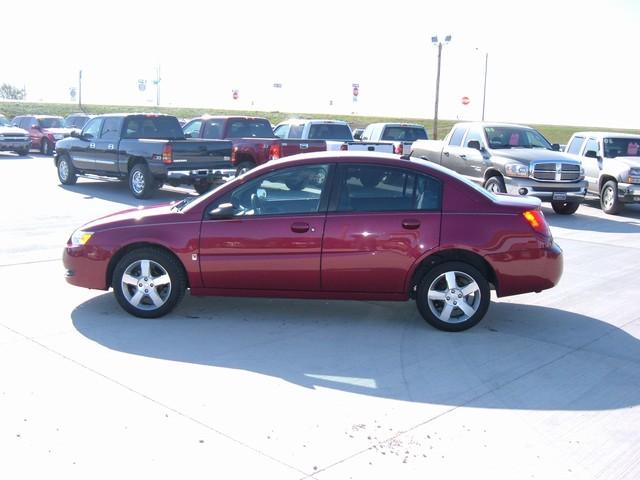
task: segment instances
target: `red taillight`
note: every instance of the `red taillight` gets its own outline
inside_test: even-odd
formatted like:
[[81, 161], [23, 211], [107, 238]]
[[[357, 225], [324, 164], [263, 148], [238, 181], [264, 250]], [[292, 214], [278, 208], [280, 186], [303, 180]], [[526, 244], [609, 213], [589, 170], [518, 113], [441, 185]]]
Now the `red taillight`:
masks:
[[281, 146], [279, 143], [275, 143], [270, 145], [268, 154], [269, 160], [276, 160], [280, 158], [281, 156]]
[[231, 160], [232, 165], [236, 165], [237, 159], [237, 155], [238, 147], [236, 146], [232, 147]]
[[395, 154], [399, 154], [402, 155], [403, 153], [403, 143], [398, 143], [397, 145], [396, 143], [394, 150]]
[[543, 214], [540, 210], [528, 210], [521, 213], [525, 219], [533, 229], [535, 231], [545, 236], [550, 236], [550, 231]]
[[162, 163], [165, 164], [171, 164], [173, 161], [173, 152], [172, 145], [170, 144], [165, 144], [163, 149], [162, 158]]

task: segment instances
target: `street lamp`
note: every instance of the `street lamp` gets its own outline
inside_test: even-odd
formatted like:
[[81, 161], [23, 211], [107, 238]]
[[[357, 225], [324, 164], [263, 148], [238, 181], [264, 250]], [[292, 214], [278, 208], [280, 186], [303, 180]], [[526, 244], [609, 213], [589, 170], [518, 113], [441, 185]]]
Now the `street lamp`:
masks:
[[[488, 60], [488, 52], [485, 52], [485, 56], [484, 77], [483, 95], [482, 114], [482, 121], [486, 120], [485, 119], [485, 115], [486, 93], [487, 82]], [[475, 49], [479, 51], [478, 47]]]
[[[437, 79], [436, 80], [435, 107], [434, 119], [433, 130], [433, 138], [437, 139], [438, 108], [439, 98], [440, 71], [441, 67], [441, 55], [443, 43], [439, 41], [437, 36], [432, 36], [431, 39], [432, 43], [438, 47]], [[451, 35], [446, 35], [444, 41], [445, 44], [448, 44], [451, 40]]]

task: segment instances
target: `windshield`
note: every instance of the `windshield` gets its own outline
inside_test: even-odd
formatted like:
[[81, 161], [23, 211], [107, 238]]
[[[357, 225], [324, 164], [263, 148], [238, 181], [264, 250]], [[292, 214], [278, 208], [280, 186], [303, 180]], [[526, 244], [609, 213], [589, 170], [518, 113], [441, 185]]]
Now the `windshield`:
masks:
[[515, 148], [540, 148], [552, 150], [552, 146], [540, 133], [533, 129], [517, 127], [506, 127], [485, 127], [484, 129], [489, 146], [492, 149]]
[[396, 141], [413, 141], [421, 139], [427, 139], [427, 133], [423, 127], [405, 126], [394, 126], [385, 128], [383, 135], [381, 140]]
[[272, 127], [268, 120], [264, 119], [235, 119], [230, 122], [228, 137], [231, 138], [244, 138], [248, 137], [259, 138], [275, 138]]
[[603, 138], [604, 148], [604, 156], [608, 158], [614, 158], [620, 156], [640, 156], [640, 137], [636, 138]]
[[68, 117], [65, 121], [64, 123], [66, 128], [83, 128], [89, 119], [89, 117]]
[[46, 118], [41, 118], [37, 119], [38, 124], [43, 128], [64, 128], [64, 122], [62, 117], [50, 117]]
[[344, 124], [312, 124], [310, 127], [308, 137], [309, 139], [328, 140], [348, 141], [352, 141], [353, 139], [352, 133], [348, 125]]
[[133, 139], [143, 138], [146, 139], [184, 139], [183, 131], [176, 117], [168, 116], [156, 116], [150, 115], [148, 116], [132, 116], [125, 119], [125, 130], [124, 138]]
[[10, 125], [7, 119], [3, 117], [0, 117], [0, 126], [8, 126]]

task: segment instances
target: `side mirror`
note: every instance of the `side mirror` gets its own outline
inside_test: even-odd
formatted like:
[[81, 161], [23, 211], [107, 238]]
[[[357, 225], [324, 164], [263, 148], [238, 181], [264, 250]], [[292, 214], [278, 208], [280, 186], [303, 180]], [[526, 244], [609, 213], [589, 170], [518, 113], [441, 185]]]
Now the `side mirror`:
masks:
[[190, 133], [184, 133], [184, 138], [192, 138], [192, 134]]
[[223, 203], [213, 210], [208, 214], [208, 218], [213, 219], [222, 219], [233, 218], [235, 211], [235, 209], [232, 203]]
[[556, 143], [555, 143], [553, 144], [552, 145], [552, 150], [555, 151], [560, 151], [560, 145]]
[[353, 136], [354, 140], [361, 140], [362, 138], [362, 132], [355, 132]]
[[475, 140], [471, 140], [467, 143], [467, 147], [473, 149], [480, 151], [481, 150], [480, 143], [479, 141]]
[[39, 126], [41, 125], [36, 124], [32, 124], [31, 127], [32, 129], [41, 130], [43, 129]]
[[585, 153], [585, 157], [597, 159], [598, 157], [597, 152], [592, 150], [590, 150]]
[[78, 138], [80, 137], [80, 133], [76, 130], [71, 130], [70, 135], [71, 137]]

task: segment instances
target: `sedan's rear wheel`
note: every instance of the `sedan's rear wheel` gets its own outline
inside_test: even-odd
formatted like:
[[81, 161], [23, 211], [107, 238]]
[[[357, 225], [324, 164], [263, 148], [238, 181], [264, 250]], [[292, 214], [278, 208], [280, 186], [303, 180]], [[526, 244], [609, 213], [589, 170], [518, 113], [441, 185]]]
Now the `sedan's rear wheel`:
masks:
[[112, 284], [117, 301], [124, 310], [136, 316], [144, 318], [154, 318], [162, 316], [171, 311], [177, 305], [184, 295], [186, 287], [186, 279], [182, 267], [174, 256], [167, 252], [153, 248], [140, 248], [128, 253], [119, 261], [114, 270]]
[[425, 320], [435, 328], [446, 331], [461, 331], [473, 327], [484, 317], [490, 302], [490, 290], [488, 281], [483, 274], [471, 265], [461, 262], [448, 262], [437, 265], [427, 272], [419, 282], [416, 300], [418, 309]]

